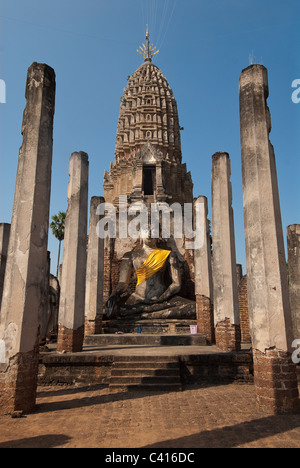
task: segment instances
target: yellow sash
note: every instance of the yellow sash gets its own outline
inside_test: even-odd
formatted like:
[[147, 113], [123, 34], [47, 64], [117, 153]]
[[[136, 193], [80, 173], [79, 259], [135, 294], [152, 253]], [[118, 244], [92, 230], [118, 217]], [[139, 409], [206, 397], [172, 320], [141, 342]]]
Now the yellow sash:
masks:
[[151, 253], [141, 267], [136, 271], [138, 280], [137, 282], [137, 286], [148, 279], [155, 275], [156, 273], [162, 269], [165, 263], [171, 252], [172, 251], [168, 251], [160, 249], [156, 249]]

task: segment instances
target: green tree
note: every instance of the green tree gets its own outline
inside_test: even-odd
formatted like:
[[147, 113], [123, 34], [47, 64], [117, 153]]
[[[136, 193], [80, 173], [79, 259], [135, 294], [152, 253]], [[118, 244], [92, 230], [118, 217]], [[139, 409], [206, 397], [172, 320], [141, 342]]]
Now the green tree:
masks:
[[61, 247], [61, 243], [64, 239], [65, 224], [66, 212], [63, 212], [59, 211], [57, 215], [52, 216], [52, 222], [50, 223], [50, 227], [54, 236], [59, 242], [58, 256], [57, 265], [57, 269], [56, 276], [58, 277], [59, 272], [60, 256]]

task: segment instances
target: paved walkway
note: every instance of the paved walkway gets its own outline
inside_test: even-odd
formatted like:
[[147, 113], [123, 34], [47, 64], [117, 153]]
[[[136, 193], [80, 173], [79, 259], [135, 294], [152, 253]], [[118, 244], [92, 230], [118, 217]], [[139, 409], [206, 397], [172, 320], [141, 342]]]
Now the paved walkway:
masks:
[[[138, 356], [145, 355], [153, 356], [157, 355], [162, 356], [182, 356], [189, 355], [212, 354], [224, 354], [224, 352], [218, 351], [215, 345], [209, 346], [195, 346], [191, 345], [187, 346], [159, 346], [148, 345], [118, 345], [90, 346], [84, 345], [82, 352], [72, 354], [80, 354], [84, 353], [101, 355], [106, 356], [118, 356], [123, 355], [132, 356], [136, 355]], [[241, 350], [245, 352], [250, 352], [250, 348], [249, 344], [242, 344]], [[51, 352], [55, 352], [57, 344], [47, 345]]]
[[106, 388], [94, 386], [90, 387], [39, 387], [36, 412], [20, 419], [13, 419], [9, 416], [0, 417], [0, 448], [139, 448], [143, 447], [152, 448], [184, 449], [197, 448], [300, 448], [300, 414], [289, 416], [269, 416], [261, 414], [256, 408], [253, 384], [188, 386], [183, 392], [155, 393], [148, 394], [144, 392], [112, 392]]

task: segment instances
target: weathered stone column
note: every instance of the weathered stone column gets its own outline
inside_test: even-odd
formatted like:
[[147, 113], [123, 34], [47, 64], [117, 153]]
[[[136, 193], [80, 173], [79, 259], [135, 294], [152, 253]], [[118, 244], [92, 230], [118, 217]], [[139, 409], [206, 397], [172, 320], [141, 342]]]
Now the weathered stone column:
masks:
[[239, 288], [240, 281], [241, 281], [243, 277], [243, 273], [242, 266], [241, 264], [237, 264], [236, 266], [237, 282], [237, 287]]
[[133, 172], [133, 188], [131, 196], [132, 203], [133, 202], [142, 200], [143, 180], [143, 162], [141, 161], [136, 161], [134, 165]]
[[57, 350], [60, 352], [78, 352], [82, 350], [84, 334], [85, 285], [86, 281], [87, 239], [88, 183], [89, 165], [87, 153], [81, 152], [76, 152], [71, 155], [69, 163], [69, 171], [70, 179], [68, 187], [68, 208], [66, 217], [63, 256], [61, 292], [60, 299], [58, 337]]
[[163, 184], [163, 176], [162, 161], [159, 161], [156, 166], [156, 196], [158, 201], [166, 199], [165, 198], [165, 192]]
[[53, 122], [55, 101], [55, 72], [45, 64], [33, 63], [28, 71], [25, 97], [27, 101], [22, 124], [23, 143], [20, 149], [8, 253], [0, 319], [0, 412], [31, 411], [35, 405], [38, 369], [40, 316], [42, 311], [46, 269], [47, 269], [47, 253], [52, 157]]
[[9, 242], [10, 230], [11, 225], [6, 223], [1, 223], [0, 226], [0, 311], [1, 309], [1, 305], [3, 290], [5, 273], [7, 257], [8, 247]]
[[290, 302], [291, 308], [293, 331], [293, 339], [300, 339], [300, 224], [292, 225], [287, 227], [288, 262], [289, 284]]
[[208, 214], [208, 207], [207, 198], [203, 196], [199, 196], [194, 202], [194, 211], [198, 211], [197, 216], [199, 216], [200, 227], [203, 231], [200, 237], [201, 241], [201, 246], [199, 249], [195, 249], [194, 254], [195, 282], [196, 307], [197, 313], [197, 317], [198, 333], [205, 335], [209, 344], [213, 343], [215, 339], [214, 327], [213, 308], [212, 298], [213, 296], [212, 273], [211, 258], [211, 246], [209, 228], [207, 216]]
[[113, 256], [114, 243], [115, 239], [111, 239], [107, 236], [104, 240], [104, 266], [103, 289], [103, 307], [105, 307], [105, 305], [109, 298], [112, 290], [112, 254]]
[[103, 302], [103, 285], [104, 263], [104, 240], [99, 237], [96, 230], [99, 219], [100, 219], [96, 212], [99, 205], [105, 202], [103, 197], [92, 197], [90, 205], [89, 239], [88, 244], [87, 262], [86, 281], [85, 312], [85, 335], [101, 334], [102, 330]]
[[255, 386], [258, 404], [261, 409], [277, 413], [294, 411], [298, 405], [298, 393], [295, 367], [291, 359], [291, 346], [293, 338], [286, 265], [274, 149], [269, 140], [271, 125], [270, 113], [267, 104], [268, 92], [268, 73], [266, 68], [260, 65], [252, 65], [241, 72], [239, 87], [243, 191], [247, 268], [249, 315], [253, 350]]
[[230, 179], [231, 172], [230, 161], [228, 153], [218, 152], [212, 156], [213, 163], [212, 174], [212, 219], [213, 241], [213, 281], [214, 313], [216, 340], [217, 349], [224, 351], [230, 351], [239, 350], [241, 340], [236, 268], [236, 257], [235, 248], [234, 225], [232, 203], [232, 189]]
[[40, 346], [44, 345], [46, 342], [47, 330], [49, 319], [49, 303], [50, 281], [50, 274], [51, 258], [51, 254], [48, 250], [47, 255], [47, 266], [44, 281], [45, 281], [43, 290], [44, 292], [42, 299], [42, 311], [40, 319]]

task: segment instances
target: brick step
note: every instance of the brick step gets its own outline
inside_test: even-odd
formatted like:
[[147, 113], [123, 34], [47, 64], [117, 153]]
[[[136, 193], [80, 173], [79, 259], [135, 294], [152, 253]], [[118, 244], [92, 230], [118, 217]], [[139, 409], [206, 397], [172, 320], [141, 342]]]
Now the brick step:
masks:
[[137, 384], [141, 384], [145, 385], [149, 383], [150, 384], [180, 384], [181, 380], [179, 376], [158, 376], [131, 375], [127, 376], [123, 376], [111, 377], [110, 381], [110, 385], [113, 384], [130, 385]]
[[149, 369], [143, 368], [113, 368], [111, 372], [111, 377], [124, 377], [131, 376], [154, 377], [178, 377], [179, 373], [179, 369], [177, 368], [170, 369], [164, 368], [154, 368], [156, 369], [150, 368]]
[[136, 362], [132, 361], [134, 362], [115, 362], [113, 368], [116, 369], [147, 369], [154, 370], [152, 369], [163, 370], [167, 370], [178, 369], [179, 365], [178, 362], [157, 362], [153, 363], [153, 361], [149, 362], [145, 361]]
[[146, 384], [132, 384], [128, 385], [122, 384], [124, 385], [118, 384], [110, 384], [110, 389], [114, 390], [127, 391], [146, 391], [151, 392], [155, 391], [164, 392], [171, 392], [182, 391], [182, 386], [181, 384], [173, 383], [159, 384], [155, 383], [155, 384], [148, 383]]
[[158, 363], [162, 364], [167, 365], [171, 363], [175, 363], [178, 364], [178, 356], [174, 355], [175, 356], [152, 355], [154, 356], [147, 355], [149, 356], [143, 355], [135, 355], [129, 356], [131, 355], [124, 356], [126, 355], [122, 355], [118, 356], [114, 356], [114, 365], [118, 363], [122, 363], [122, 364], [126, 363], [130, 364], [145, 363], [155, 363], [155, 368]]
[[170, 359], [163, 356], [116, 356], [111, 371], [110, 384], [110, 388], [118, 388], [128, 390], [132, 389], [162, 390], [166, 391], [173, 390], [181, 390], [181, 384], [180, 367], [178, 357], [174, 356]]

